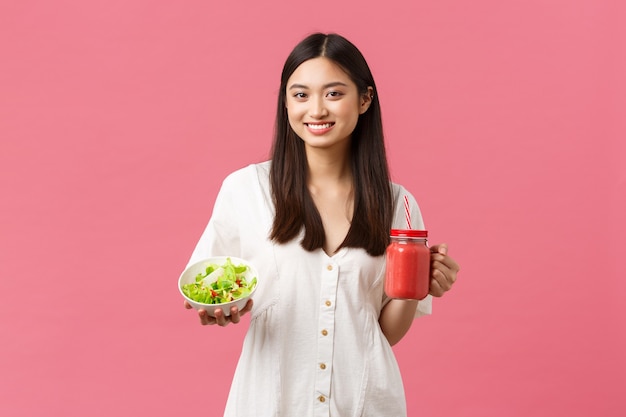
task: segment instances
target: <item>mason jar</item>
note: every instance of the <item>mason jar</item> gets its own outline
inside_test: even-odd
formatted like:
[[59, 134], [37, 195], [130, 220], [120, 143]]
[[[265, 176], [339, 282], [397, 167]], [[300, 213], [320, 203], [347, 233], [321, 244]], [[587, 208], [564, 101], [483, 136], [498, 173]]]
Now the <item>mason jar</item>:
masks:
[[385, 293], [391, 298], [420, 300], [426, 297], [429, 292], [430, 270], [430, 251], [427, 240], [428, 234], [426, 230], [416, 230], [392, 229], [390, 233], [391, 242], [386, 251]]

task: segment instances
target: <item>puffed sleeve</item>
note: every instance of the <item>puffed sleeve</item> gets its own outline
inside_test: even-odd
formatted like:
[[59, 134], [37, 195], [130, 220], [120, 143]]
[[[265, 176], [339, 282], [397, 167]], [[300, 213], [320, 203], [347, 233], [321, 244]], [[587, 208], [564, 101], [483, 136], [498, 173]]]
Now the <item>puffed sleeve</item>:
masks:
[[[392, 228], [397, 229], [407, 229], [408, 223], [405, 208], [405, 196], [408, 201], [410, 217], [411, 228], [417, 230], [426, 230], [420, 209], [413, 195], [400, 185], [394, 184], [393, 188], [394, 198], [394, 218], [392, 224]], [[429, 293], [423, 300], [419, 300], [415, 316], [416, 318], [422, 316], [432, 314], [432, 297]], [[385, 293], [383, 296], [383, 307], [390, 299]]]
[[215, 201], [213, 211], [211, 217], [192, 254], [187, 266], [206, 258], [213, 256], [240, 256], [241, 248], [240, 242], [239, 223], [237, 219], [236, 198], [239, 194], [235, 183], [232, 179], [232, 175], [224, 180]]

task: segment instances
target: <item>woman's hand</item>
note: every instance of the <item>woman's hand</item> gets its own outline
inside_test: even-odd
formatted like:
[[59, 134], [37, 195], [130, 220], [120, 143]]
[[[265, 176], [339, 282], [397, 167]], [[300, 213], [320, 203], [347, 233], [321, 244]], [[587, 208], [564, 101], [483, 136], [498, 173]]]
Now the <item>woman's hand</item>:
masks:
[[[222, 310], [223, 309], [215, 309], [215, 317], [209, 316], [206, 310], [202, 309], [198, 309], [198, 315], [200, 319], [200, 323], [203, 325], [214, 325], [216, 324], [223, 327], [231, 323], [235, 324], [240, 322], [242, 316], [244, 315], [252, 309], [253, 300], [249, 299], [244, 308], [240, 310], [235, 306], [231, 307], [230, 316], [226, 316]], [[189, 309], [193, 308], [186, 300], [184, 303], [185, 308]]]
[[460, 270], [459, 266], [452, 258], [447, 255], [448, 247], [446, 243], [437, 245], [431, 247], [431, 262], [430, 285], [429, 293], [436, 297], [440, 297], [446, 292], [450, 290], [457, 278], [457, 274]]

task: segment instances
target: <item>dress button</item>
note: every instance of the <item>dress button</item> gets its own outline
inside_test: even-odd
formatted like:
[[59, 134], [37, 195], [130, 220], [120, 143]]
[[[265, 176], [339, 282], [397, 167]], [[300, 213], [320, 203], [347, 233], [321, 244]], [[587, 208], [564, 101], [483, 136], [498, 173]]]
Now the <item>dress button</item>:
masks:
[[326, 365], [323, 363], [321, 363], [320, 366], [321, 369], [324, 370], [326, 369]]
[[323, 336], [327, 336], [328, 335], [328, 331], [325, 329], [321, 331], [321, 333]]
[[324, 403], [326, 400], [324, 396], [322, 395], [321, 394], [318, 398], [320, 402]]
[[331, 301], [327, 300], [325, 303], [326, 306], [330, 307], [331, 305]]
[[328, 271], [332, 271], [333, 267], [333, 266], [329, 264], [328, 266], [327, 264], [327, 269]]

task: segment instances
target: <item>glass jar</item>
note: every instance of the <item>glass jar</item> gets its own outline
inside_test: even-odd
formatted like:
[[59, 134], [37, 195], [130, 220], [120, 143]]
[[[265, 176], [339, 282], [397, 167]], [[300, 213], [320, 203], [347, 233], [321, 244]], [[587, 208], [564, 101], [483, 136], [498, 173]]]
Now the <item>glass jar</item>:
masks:
[[430, 270], [430, 252], [427, 241], [428, 232], [424, 230], [412, 230], [392, 229], [390, 233], [391, 242], [386, 251], [385, 293], [391, 298], [420, 300], [426, 297], [429, 292]]

